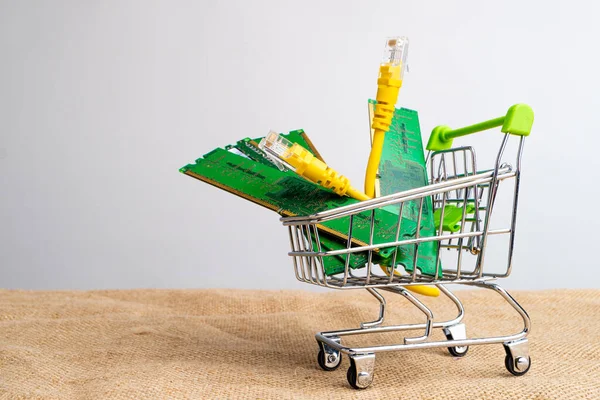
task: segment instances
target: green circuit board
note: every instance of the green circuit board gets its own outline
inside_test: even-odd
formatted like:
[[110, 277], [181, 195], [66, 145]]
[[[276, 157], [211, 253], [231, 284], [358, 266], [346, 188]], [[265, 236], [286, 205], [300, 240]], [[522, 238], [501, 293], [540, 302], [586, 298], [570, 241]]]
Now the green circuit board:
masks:
[[[427, 172], [418, 116], [417, 111], [402, 108], [395, 111], [390, 130], [386, 133], [378, 172], [379, 178], [378, 183], [379, 195], [383, 196], [424, 186], [428, 184]], [[417, 265], [421, 272], [428, 275], [435, 275], [438, 246], [438, 242], [424, 242], [419, 245]], [[403, 222], [401, 228], [401, 237], [406, 239], [415, 237], [420, 205], [420, 201], [416, 200], [405, 203], [402, 212]], [[423, 200], [420, 233], [420, 237], [435, 236], [435, 230], [431, 197], [427, 197]], [[402, 264], [406, 270], [413, 271], [415, 245], [399, 246], [399, 253], [397, 257], [397, 263]], [[385, 210], [396, 214], [400, 211], [398, 205], [386, 207]], [[375, 101], [369, 100], [369, 114], [372, 119]], [[413, 222], [404, 226], [407, 220]]]
[[[282, 171], [220, 148], [217, 148], [191, 164], [181, 168], [181, 172], [206, 182], [273, 210], [284, 216], [307, 215], [351, 204], [356, 204], [358, 200], [340, 196], [300, 177], [291, 171]], [[395, 236], [397, 215], [384, 210], [375, 210], [375, 218], [374, 243], [381, 243], [392, 240]], [[371, 216], [369, 211], [354, 215], [353, 222], [353, 245], [366, 245], [369, 241]], [[344, 217], [324, 222], [318, 225], [319, 229], [343, 241], [347, 240], [350, 217]], [[381, 256], [389, 256], [394, 249], [380, 249]]]

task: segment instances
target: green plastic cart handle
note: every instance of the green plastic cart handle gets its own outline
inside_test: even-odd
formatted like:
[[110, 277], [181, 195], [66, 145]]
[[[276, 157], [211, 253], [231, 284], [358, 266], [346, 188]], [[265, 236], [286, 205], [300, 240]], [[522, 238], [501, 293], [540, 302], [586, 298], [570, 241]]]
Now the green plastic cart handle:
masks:
[[508, 133], [521, 136], [528, 136], [531, 130], [534, 118], [534, 114], [530, 106], [523, 104], [515, 104], [509, 108], [505, 116], [500, 117], [472, 125], [466, 127], [452, 130], [449, 126], [439, 126], [433, 129], [426, 148], [431, 151], [449, 150], [452, 146], [453, 139], [459, 137], [501, 126], [502, 133]]

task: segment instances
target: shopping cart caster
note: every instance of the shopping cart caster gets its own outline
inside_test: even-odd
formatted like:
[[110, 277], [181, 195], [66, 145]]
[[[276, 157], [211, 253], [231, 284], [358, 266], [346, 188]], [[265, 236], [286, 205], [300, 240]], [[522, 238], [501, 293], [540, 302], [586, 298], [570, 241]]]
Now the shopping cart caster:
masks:
[[512, 374], [516, 376], [521, 376], [527, 373], [531, 366], [531, 359], [528, 353], [528, 339], [521, 339], [521, 340], [504, 344], [504, 348], [506, 352], [505, 363], [506, 369]]
[[350, 366], [347, 372], [347, 379], [350, 385], [356, 389], [364, 389], [371, 385], [373, 381], [375, 357], [374, 353], [370, 354], [360, 355], [354, 356], [350, 356]]
[[[341, 365], [342, 356], [341, 351], [337, 350], [322, 342], [318, 341], [320, 349], [318, 355], [318, 363], [321, 368], [326, 371], [332, 371], [337, 369]], [[337, 337], [332, 337], [331, 339], [339, 344], [341, 339]]]
[[[461, 340], [466, 339], [466, 329], [465, 324], [461, 323], [443, 329], [444, 333], [448, 341], [457, 340]], [[448, 348], [448, 350], [451, 355], [455, 357], [462, 357], [466, 355], [470, 346], [453, 346]]]

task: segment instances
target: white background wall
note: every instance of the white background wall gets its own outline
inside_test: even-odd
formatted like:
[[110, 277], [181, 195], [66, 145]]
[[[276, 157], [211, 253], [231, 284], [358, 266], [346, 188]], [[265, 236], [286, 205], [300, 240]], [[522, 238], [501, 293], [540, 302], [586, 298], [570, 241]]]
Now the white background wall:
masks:
[[[598, 252], [598, 145], [597, 117], [600, 104], [598, 2], [588, 1], [385, 1], [187, 1], [52, 1], [0, 1], [0, 287], [38, 289], [168, 287], [307, 288], [293, 277], [286, 233], [274, 213], [178, 173], [178, 169], [212, 149], [248, 136], [305, 128], [328, 162], [361, 187], [368, 153], [366, 99], [375, 95], [375, 82], [385, 36], [406, 35], [411, 39], [410, 68], [398, 104], [419, 111], [425, 140], [433, 127], [442, 123], [456, 127], [501, 115], [512, 104], [525, 101], [537, 112], [534, 130], [526, 147], [514, 274], [505, 283], [511, 288], [600, 287]], [[494, 154], [499, 133], [489, 133], [457, 143], [473, 143], [479, 150], [481, 165]]]

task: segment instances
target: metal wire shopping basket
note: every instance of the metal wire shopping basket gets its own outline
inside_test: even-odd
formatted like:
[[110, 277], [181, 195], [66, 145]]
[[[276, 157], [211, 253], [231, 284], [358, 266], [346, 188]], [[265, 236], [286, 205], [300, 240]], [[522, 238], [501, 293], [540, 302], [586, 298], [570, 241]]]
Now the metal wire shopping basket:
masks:
[[[517, 376], [525, 374], [531, 366], [527, 338], [530, 328], [530, 320], [526, 312], [509, 293], [498, 285], [494, 280], [510, 276], [512, 266], [522, 155], [525, 137], [529, 135], [533, 121], [533, 113], [529, 107], [521, 104], [511, 107], [505, 116], [457, 130], [443, 126], [435, 129], [427, 147], [432, 150], [426, 159], [431, 182], [427, 186], [365, 201], [307, 216], [282, 217], [283, 225], [288, 227], [294, 268], [297, 279], [310, 284], [337, 289], [365, 289], [380, 302], [379, 319], [363, 323], [358, 328], [316, 333], [316, 338], [320, 348], [317, 362], [325, 370], [333, 370], [340, 366], [343, 352], [351, 359], [347, 375], [348, 381], [355, 388], [367, 388], [373, 381], [375, 352], [446, 347], [453, 356], [464, 356], [470, 345], [502, 343], [506, 351], [505, 366], [510, 373]], [[495, 291], [513, 307], [523, 319], [524, 327], [520, 332], [506, 336], [468, 338], [463, 320], [464, 308], [458, 297], [447, 288], [445, 284], [471, 285]], [[475, 151], [472, 147], [451, 148], [453, 138], [499, 126], [504, 135], [492, 169], [477, 171]], [[425, 314], [426, 322], [421, 324], [384, 325], [386, 302], [379, 290], [400, 294]], [[435, 321], [432, 311], [406, 288], [414, 285], [434, 285], [457, 306], [458, 314], [453, 320]], [[365, 347], [347, 347], [341, 341], [342, 336], [407, 330], [423, 330], [423, 335], [404, 338], [403, 343]], [[399, 248], [408, 248], [414, 253], [413, 262], [402, 275], [395, 273], [378, 273], [373, 265], [379, 251], [393, 249], [394, 253], [392, 265], [396, 265]], [[328, 250], [322, 245], [320, 225], [336, 219], [348, 219], [348, 229], [345, 249]], [[377, 242], [373, 234], [376, 228], [376, 211], [392, 207], [397, 209], [398, 218], [395, 241]], [[491, 238], [505, 237], [506, 261], [500, 269], [486, 270], [486, 251]], [[491, 219], [501, 185], [505, 191], [512, 190], [512, 205], [504, 226], [492, 228]], [[436, 244], [435, 274], [423, 274], [417, 266], [419, 248], [428, 242]], [[417, 228], [412, 238], [401, 237], [403, 208], [409, 206], [418, 209]], [[440, 221], [433, 235], [422, 235], [423, 211], [427, 204], [431, 204]], [[369, 218], [370, 228], [369, 242], [357, 241], [353, 234], [353, 221], [358, 215]], [[445, 210], [450, 205], [461, 212], [460, 222], [455, 229], [448, 231], [443, 224]], [[327, 276], [324, 266], [327, 257], [341, 257], [346, 261], [343, 272]], [[505, 162], [503, 157], [511, 136], [516, 136], [516, 162], [512, 165]], [[360, 269], [350, 269], [350, 255], [361, 252], [368, 255], [365, 267]], [[433, 328], [442, 328], [447, 340], [432, 340], [431, 336]]]

